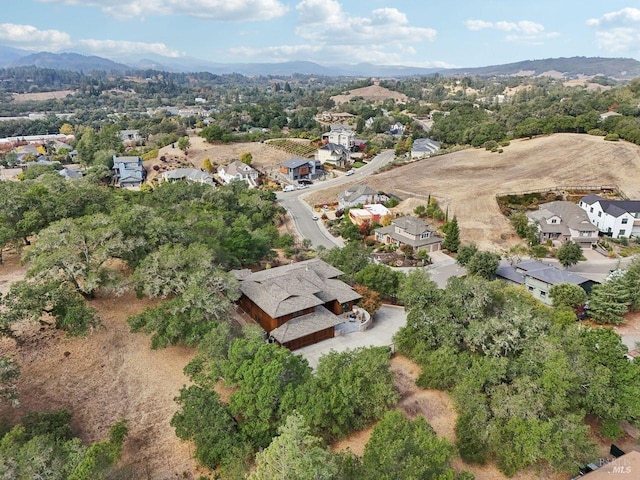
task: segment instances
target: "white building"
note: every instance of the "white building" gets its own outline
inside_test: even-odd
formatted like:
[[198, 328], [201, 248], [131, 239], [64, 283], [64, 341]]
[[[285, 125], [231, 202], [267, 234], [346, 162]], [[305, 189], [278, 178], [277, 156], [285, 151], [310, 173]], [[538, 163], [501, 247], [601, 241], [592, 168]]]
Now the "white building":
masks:
[[353, 148], [355, 139], [355, 132], [348, 128], [341, 126], [336, 127], [332, 127], [330, 132], [322, 134], [323, 141], [336, 144], [341, 145], [350, 150]]
[[597, 227], [600, 232], [609, 235], [613, 238], [636, 236], [640, 236], [640, 200], [608, 200], [594, 194], [590, 194], [580, 199], [579, 206], [586, 212], [591, 223]]
[[258, 172], [250, 166], [243, 163], [237, 160], [236, 160], [228, 165], [218, 167], [217, 173], [222, 181], [227, 184], [234, 180], [238, 180], [246, 182], [250, 188], [257, 187]]

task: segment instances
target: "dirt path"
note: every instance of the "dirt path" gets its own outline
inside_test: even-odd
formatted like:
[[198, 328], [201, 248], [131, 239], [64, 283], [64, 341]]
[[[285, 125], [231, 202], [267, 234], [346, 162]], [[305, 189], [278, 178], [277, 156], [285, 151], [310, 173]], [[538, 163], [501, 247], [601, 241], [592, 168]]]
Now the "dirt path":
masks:
[[[21, 403], [20, 408], [0, 410], [0, 418], [6, 415], [15, 420], [28, 411], [49, 411], [65, 408], [73, 412], [73, 427], [76, 434], [88, 442], [105, 439], [111, 425], [123, 418], [128, 419], [129, 435], [125, 441], [121, 464], [134, 470], [137, 479], [154, 479], [174, 477], [197, 478], [197, 469], [192, 457], [189, 444], [179, 440], [169, 422], [177, 407], [173, 399], [188, 380], [182, 373], [183, 368], [193, 355], [193, 349], [175, 347], [152, 351], [148, 335], [130, 333], [125, 318], [141, 311], [153, 302], [149, 300], [137, 300], [133, 294], [117, 298], [98, 298], [91, 303], [99, 312], [105, 326], [84, 338], [67, 338], [53, 328], [37, 325], [24, 328], [19, 335], [24, 344], [19, 347], [5, 340], [0, 345], [3, 352], [15, 355], [22, 369], [18, 386]], [[13, 256], [0, 269], [0, 289], [23, 276], [24, 269]]]

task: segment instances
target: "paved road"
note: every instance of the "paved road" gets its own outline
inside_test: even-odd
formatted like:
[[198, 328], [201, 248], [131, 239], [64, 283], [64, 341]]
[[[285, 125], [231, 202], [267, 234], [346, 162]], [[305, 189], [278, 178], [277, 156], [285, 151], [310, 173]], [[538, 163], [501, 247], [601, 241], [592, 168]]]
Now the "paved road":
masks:
[[313, 220], [313, 210], [303, 199], [312, 192], [349, 183], [357, 180], [361, 180], [375, 172], [378, 168], [394, 160], [394, 150], [388, 150], [379, 154], [364, 166], [355, 170], [355, 174], [350, 176], [342, 175], [334, 179], [322, 181], [317, 181], [307, 189], [290, 192], [277, 192], [277, 200], [287, 210], [293, 221], [296, 229], [302, 238], [309, 239], [313, 247], [323, 246], [328, 249], [345, 246], [341, 239], [333, 237], [319, 220]]

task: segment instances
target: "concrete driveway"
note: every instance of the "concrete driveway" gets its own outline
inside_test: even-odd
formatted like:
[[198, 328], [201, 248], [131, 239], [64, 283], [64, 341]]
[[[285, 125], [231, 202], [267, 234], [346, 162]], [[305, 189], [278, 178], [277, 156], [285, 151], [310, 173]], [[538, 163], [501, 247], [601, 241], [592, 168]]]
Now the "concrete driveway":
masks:
[[388, 346], [393, 344], [392, 338], [398, 330], [406, 324], [406, 314], [403, 307], [385, 305], [375, 314], [373, 326], [369, 330], [362, 332], [358, 331], [335, 337], [297, 350], [293, 353], [299, 354], [306, 358], [312, 368], [315, 369], [321, 356], [333, 351], [340, 352], [361, 347], [380, 346]]

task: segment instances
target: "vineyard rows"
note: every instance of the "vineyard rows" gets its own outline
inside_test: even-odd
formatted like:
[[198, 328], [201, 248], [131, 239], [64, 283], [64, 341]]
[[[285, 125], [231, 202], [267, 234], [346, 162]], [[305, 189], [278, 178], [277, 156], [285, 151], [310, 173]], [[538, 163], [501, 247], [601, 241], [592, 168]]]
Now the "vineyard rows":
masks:
[[296, 156], [307, 157], [311, 155], [317, 148], [314, 144], [300, 143], [285, 139], [275, 139], [267, 142], [267, 144], [274, 147]]

